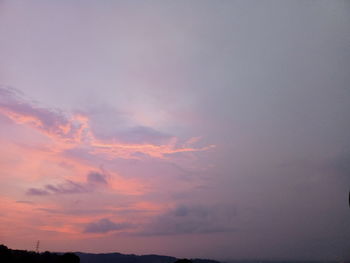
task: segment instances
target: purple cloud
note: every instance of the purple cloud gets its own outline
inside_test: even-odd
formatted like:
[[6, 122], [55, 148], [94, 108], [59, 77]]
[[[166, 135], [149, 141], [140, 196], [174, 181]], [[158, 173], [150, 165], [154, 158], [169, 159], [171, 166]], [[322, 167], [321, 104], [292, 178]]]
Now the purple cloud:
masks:
[[45, 188], [48, 191], [53, 194], [69, 194], [84, 193], [89, 192], [89, 190], [85, 185], [75, 182], [68, 180], [63, 184], [59, 184], [55, 186], [50, 184], [46, 185]]
[[106, 233], [112, 231], [121, 230], [125, 229], [130, 228], [130, 224], [124, 222], [122, 223], [116, 223], [106, 218], [104, 218], [92, 223], [87, 224], [84, 230], [85, 233]]
[[43, 188], [30, 188], [27, 192], [28, 195], [36, 195], [38, 196], [56, 194], [74, 194], [85, 193], [91, 191], [83, 184], [82, 184], [68, 180], [64, 183], [56, 185], [48, 184]]
[[67, 116], [60, 111], [56, 109], [50, 109], [44, 108], [39, 106], [34, 103], [30, 103], [25, 100], [20, 96], [20, 92], [13, 88], [7, 87], [0, 87], [0, 113], [16, 121], [21, 122], [25, 122], [34, 127], [37, 128], [46, 133], [64, 138], [71, 138], [75, 137], [77, 132], [80, 127], [80, 124], [70, 120]]
[[87, 183], [80, 183], [69, 180], [67, 180], [63, 183], [55, 185], [51, 184], [47, 184], [42, 188], [30, 188], [27, 192], [28, 195], [34, 195], [39, 196], [55, 194], [75, 194], [91, 192], [96, 188], [100, 186], [104, 186], [108, 185], [105, 174], [94, 171], [91, 171], [87, 176]]
[[48, 195], [51, 193], [47, 191], [42, 189], [36, 188], [30, 188], [26, 193], [29, 195], [41, 196]]
[[103, 174], [98, 172], [90, 172], [87, 176], [87, 182], [91, 184], [99, 184], [106, 185], [108, 184], [106, 179], [106, 175]]

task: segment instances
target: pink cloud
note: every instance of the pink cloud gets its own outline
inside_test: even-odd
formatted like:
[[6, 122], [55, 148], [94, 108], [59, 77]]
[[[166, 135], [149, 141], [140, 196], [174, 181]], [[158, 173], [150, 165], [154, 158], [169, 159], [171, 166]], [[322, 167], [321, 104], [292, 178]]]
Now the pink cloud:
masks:
[[56, 149], [71, 149], [83, 147], [86, 152], [95, 155], [102, 155], [106, 158], [110, 159], [119, 158], [136, 159], [140, 158], [140, 153], [156, 158], [166, 158], [170, 154], [192, 152], [205, 151], [214, 147], [214, 145], [199, 147], [190, 146], [198, 141], [197, 137], [188, 140], [183, 145], [179, 144], [179, 139], [173, 136], [167, 135], [148, 127], [141, 126], [130, 129], [123, 133], [116, 132], [114, 136], [107, 138], [101, 138], [94, 133], [91, 127], [89, 117], [81, 114], [67, 114], [59, 110], [41, 107], [36, 104], [28, 102], [20, 96], [19, 92], [12, 88], [0, 88], [0, 113], [17, 123], [29, 126], [52, 139]]
[[12, 88], [0, 88], [0, 112], [17, 123], [25, 124], [37, 129], [49, 136], [58, 137], [64, 139], [73, 139], [77, 134], [79, 130], [79, 123], [72, 121], [62, 112], [58, 110], [44, 108], [32, 103], [28, 103], [20, 96], [20, 92]]
[[[43, 238], [49, 240], [81, 239], [112, 234], [121, 232], [136, 233], [153, 217], [164, 212], [173, 201], [166, 199], [159, 199], [154, 192], [160, 176], [164, 173], [162, 182], [169, 182], [160, 192], [165, 193], [175, 185], [168, 179], [176, 173], [172, 164], [167, 171], [145, 169], [146, 165], [156, 166], [176, 159], [179, 154], [189, 159], [189, 154], [210, 150], [213, 146], [194, 147], [199, 143], [197, 138], [184, 140], [175, 136], [160, 132], [151, 127], [137, 126], [116, 131], [109, 136], [100, 136], [92, 127], [93, 118], [87, 114], [73, 112], [69, 113], [59, 110], [42, 107], [38, 103], [27, 101], [19, 91], [9, 88], [0, 88], [0, 114], [9, 120], [6, 124], [14, 133], [9, 130], [0, 133], [0, 143], [4, 146], [0, 152], [0, 166], [2, 173], [0, 180], [0, 190], [4, 196], [0, 198], [2, 211], [6, 213], [0, 217], [0, 224], [6, 225], [13, 221], [17, 227], [10, 227], [3, 232], [5, 240], [12, 240], [13, 234], [24, 235], [29, 239]], [[135, 166], [135, 170], [127, 172], [126, 167]], [[141, 226], [135, 228], [130, 226]]]

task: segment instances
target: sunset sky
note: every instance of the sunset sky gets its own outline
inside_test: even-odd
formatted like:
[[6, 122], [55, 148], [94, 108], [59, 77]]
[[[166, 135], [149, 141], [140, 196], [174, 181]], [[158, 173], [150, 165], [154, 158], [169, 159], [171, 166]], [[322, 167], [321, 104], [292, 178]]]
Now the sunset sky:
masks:
[[202, 257], [222, 260], [240, 258], [350, 260], [350, 212], [348, 201], [350, 176], [350, 1], [289, 1], [171, 0], [118, 1], [106, 0], [0, 0], [0, 242], [11, 248], [34, 250], [37, 239], [41, 241], [40, 249], [54, 251], [114, 252], [142, 254], [160, 254], [181, 257]]

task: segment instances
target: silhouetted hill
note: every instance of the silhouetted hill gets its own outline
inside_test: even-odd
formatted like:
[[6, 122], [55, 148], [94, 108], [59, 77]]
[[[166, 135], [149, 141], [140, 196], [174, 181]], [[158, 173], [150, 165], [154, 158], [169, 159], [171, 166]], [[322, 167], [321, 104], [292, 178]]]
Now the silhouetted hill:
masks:
[[132, 254], [128, 255], [126, 254], [114, 253], [96, 254], [76, 252], [77, 253], [50, 253], [52, 252], [37, 253], [33, 251], [18, 250], [14, 250], [10, 249], [3, 245], [0, 245], [0, 263], [176, 263], [219, 263], [218, 261], [201, 259], [194, 259], [190, 260], [186, 259], [178, 259], [174, 257], [155, 255], [136, 255]]
[[66, 253], [62, 254], [47, 252], [41, 253], [37, 253], [33, 251], [18, 250], [14, 250], [10, 249], [3, 245], [0, 245], [0, 262], [3, 263], [80, 263], [80, 258], [76, 255], [72, 253]]
[[[0, 263], [80, 263], [152, 263], [220, 263], [219, 261], [204, 259], [179, 259], [174, 257], [157, 255], [137, 255], [131, 254], [111, 253], [97, 254], [77, 252], [73, 253], [50, 253], [52, 252], [37, 253], [32, 251], [18, 250], [12, 250], [3, 245], [0, 245]], [[338, 263], [338, 261], [290, 261], [268, 260], [230, 260], [225, 263]], [[343, 261], [343, 263], [350, 263], [349, 261]]]
[[[74, 253], [79, 256], [81, 260], [81, 263], [173, 263], [177, 261], [180, 263], [185, 260], [180, 260], [174, 257], [157, 255], [144, 255], [124, 254], [116, 253], [96, 254], [76, 252]], [[215, 260], [199, 259], [190, 259], [194, 263], [221, 263]]]

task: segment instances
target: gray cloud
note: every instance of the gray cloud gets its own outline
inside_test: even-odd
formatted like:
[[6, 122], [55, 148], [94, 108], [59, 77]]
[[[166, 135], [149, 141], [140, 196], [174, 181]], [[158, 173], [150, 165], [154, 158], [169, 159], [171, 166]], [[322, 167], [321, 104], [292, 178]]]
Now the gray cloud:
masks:
[[130, 228], [130, 224], [124, 222], [122, 223], [116, 223], [106, 218], [104, 218], [92, 223], [87, 224], [84, 230], [85, 233], [106, 233], [112, 231], [121, 230], [125, 229]]
[[47, 184], [42, 188], [30, 188], [26, 193], [29, 195], [39, 196], [55, 194], [77, 194], [90, 192], [94, 190], [100, 186], [107, 186], [108, 184], [105, 174], [94, 171], [87, 174], [86, 183], [80, 183], [69, 180], [67, 180], [63, 183], [55, 185], [51, 184]]
[[236, 208], [232, 206], [212, 206], [194, 205], [190, 206], [186, 205], [181, 205], [173, 209], [168, 211], [154, 219], [152, 223], [148, 225], [142, 235], [169, 235], [180, 234], [203, 233], [228, 232], [235, 231], [235, 226]]
[[25, 192], [29, 195], [34, 195], [39, 196], [48, 195], [51, 193], [47, 191], [42, 189], [36, 188], [29, 188], [27, 192]]
[[87, 175], [87, 182], [93, 184], [101, 184], [106, 185], [108, 184], [106, 179], [106, 175], [98, 172], [93, 172], [95, 171], [91, 172]]
[[85, 185], [68, 180], [63, 184], [53, 185], [50, 184], [45, 186], [45, 189], [53, 194], [67, 194], [84, 193], [89, 191], [86, 187]]
[[84, 193], [89, 192], [89, 190], [85, 185], [75, 182], [68, 180], [64, 183], [55, 185], [50, 184], [46, 184], [44, 188], [30, 188], [27, 192], [28, 195], [35, 195], [42, 196], [40, 195], [60, 194], [73, 194]]

